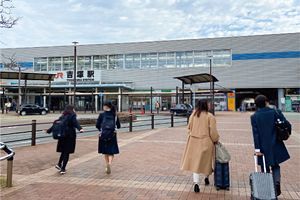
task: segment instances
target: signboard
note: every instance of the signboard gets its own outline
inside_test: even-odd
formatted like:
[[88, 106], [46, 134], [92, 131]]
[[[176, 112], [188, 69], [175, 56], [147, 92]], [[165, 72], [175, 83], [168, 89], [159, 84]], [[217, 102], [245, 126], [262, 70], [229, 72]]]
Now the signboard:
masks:
[[236, 107], [235, 109], [235, 93], [233, 92], [229, 93], [227, 93], [227, 101], [228, 105], [227, 103], [228, 107], [228, 110], [231, 111], [235, 111]]
[[[101, 81], [101, 71], [99, 70], [78, 70], [76, 73], [76, 84], [79, 85], [95, 84], [99, 84]], [[49, 72], [51, 73], [55, 73], [56, 75], [53, 84], [56, 85], [67, 85], [72, 85], [74, 81], [74, 72], [73, 70], [68, 70], [70, 71]]]

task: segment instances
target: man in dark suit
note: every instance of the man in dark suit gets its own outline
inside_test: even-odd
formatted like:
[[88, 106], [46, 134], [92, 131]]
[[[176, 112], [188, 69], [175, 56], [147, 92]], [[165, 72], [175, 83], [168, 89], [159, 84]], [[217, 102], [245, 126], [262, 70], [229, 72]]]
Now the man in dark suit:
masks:
[[[255, 151], [255, 155], [260, 156], [265, 155], [266, 162], [267, 172], [270, 172], [270, 168], [271, 168], [274, 181], [276, 189], [277, 196], [281, 195], [280, 182], [281, 176], [279, 164], [289, 159], [290, 157], [288, 152], [283, 141], [279, 141], [276, 137], [275, 120], [277, 119], [277, 115], [281, 120], [287, 121], [281, 111], [273, 109], [267, 106], [267, 97], [263, 95], [258, 95], [255, 100], [256, 107], [256, 111], [251, 117], [251, 122], [254, 141]], [[260, 159], [259, 163], [262, 167], [262, 162]], [[291, 126], [289, 122], [289, 126]]]

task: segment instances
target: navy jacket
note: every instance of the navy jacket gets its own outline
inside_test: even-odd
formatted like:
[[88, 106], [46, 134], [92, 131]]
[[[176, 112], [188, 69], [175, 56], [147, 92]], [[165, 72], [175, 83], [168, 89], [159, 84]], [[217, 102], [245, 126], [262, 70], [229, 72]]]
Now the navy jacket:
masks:
[[[81, 130], [82, 128], [79, 123], [77, 119], [76, 114], [67, 114], [65, 115], [67, 118], [69, 127], [67, 130], [67, 137], [65, 138], [59, 139], [57, 145], [57, 152], [72, 153], [76, 152], [75, 151], [76, 143], [76, 129]], [[53, 127], [52, 127], [47, 130], [47, 133], [51, 133]]]
[[[101, 130], [103, 118], [107, 115], [113, 115], [115, 114], [111, 111], [106, 111], [102, 113], [101, 112], [97, 120], [96, 127], [100, 132]], [[118, 116], [116, 122], [116, 127], [119, 129], [121, 126]]]
[[[268, 107], [266, 107], [257, 110], [251, 117], [252, 130], [253, 134], [254, 142], [255, 149], [260, 149], [260, 152], [265, 155], [266, 163], [267, 166], [271, 166], [282, 163], [290, 158], [289, 154], [283, 142], [277, 140], [276, 135], [275, 123], [276, 117], [279, 113], [279, 117], [283, 120], [286, 120], [284, 116], [281, 111], [277, 110], [278, 114], [277, 115], [275, 110]], [[262, 162], [260, 158], [259, 163], [262, 166]]]

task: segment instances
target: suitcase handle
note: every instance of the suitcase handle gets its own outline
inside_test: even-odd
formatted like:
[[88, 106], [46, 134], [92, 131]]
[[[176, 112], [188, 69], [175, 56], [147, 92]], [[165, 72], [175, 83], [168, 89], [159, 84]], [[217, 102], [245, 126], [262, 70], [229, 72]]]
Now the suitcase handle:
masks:
[[[258, 172], [258, 157], [255, 153], [254, 155], [255, 168], [255, 172]], [[266, 156], [262, 155], [263, 161], [264, 173], [266, 173], [266, 168], [265, 157]]]

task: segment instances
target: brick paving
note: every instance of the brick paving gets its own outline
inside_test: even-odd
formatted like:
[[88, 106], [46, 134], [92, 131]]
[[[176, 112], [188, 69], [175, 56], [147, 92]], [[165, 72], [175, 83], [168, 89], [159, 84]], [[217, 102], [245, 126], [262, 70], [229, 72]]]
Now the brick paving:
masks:
[[[250, 172], [254, 170], [252, 136], [249, 120], [250, 113], [217, 113], [217, 122], [221, 140], [226, 146], [232, 155], [232, 159], [230, 163], [231, 183], [230, 191], [216, 191], [213, 185], [213, 177], [210, 177], [211, 185], [205, 187], [203, 181], [200, 186], [201, 192], [196, 195], [193, 191], [191, 173], [180, 171], [180, 162], [186, 139], [186, 127], [156, 129], [142, 132], [124, 133], [119, 133], [119, 141], [121, 154], [116, 157], [112, 167], [112, 174], [107, 176], [104, 172], [104, 163], [102, 159], [97, 153], [97, 136], [78, 139], [76, 153], [72, 155], [66, 174], [61, 177], [53, 167], [57, 161], [58, 155], [55, 151], [56, 143], [41, 144], [34, 147], [21, 147], [15, 149], [16, 153], [14, 165], [14, 187], [1, 189], [1, 199], [9, 200], [18, 199], [26, 200], [67, 199], [85, 200], [102, 199], [176, 199], [250, 199], [249, 176]], [[291, 119], [295, 131], [292, 136], [286, 143], [292, 159], [282, 165], [282, 194], [279, 199], [300, 199], [300, 175], [298, 171], [300, 166], [300, 121], [298, 117]], [[5, 174], [5, 162], [1, 162], [1, 174]]]

